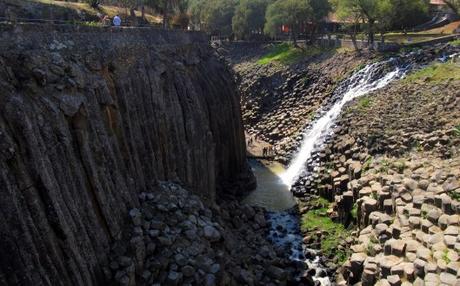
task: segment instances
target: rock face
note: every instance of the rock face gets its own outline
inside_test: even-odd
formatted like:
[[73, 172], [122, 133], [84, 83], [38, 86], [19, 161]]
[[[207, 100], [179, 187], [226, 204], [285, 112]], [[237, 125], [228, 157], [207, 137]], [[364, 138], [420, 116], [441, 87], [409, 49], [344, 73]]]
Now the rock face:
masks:
[[[153, 187], [158, 180], [177, 180], [207, 202], [215, 201], [216, 188], [228, 182], [237, 181], [247, 170], [239, 103], [231, 73], [213, 54], [207, 43], [207, 38], [201, 34], [138, 30], [95, 30], [90, 28], [52, 32], [23, 27], [15, 29], [0, 27], [0, 183], [1, 189], [0, 210], [0, 284], [29, 285], [93, 285], [102, 281], [103, 277], [101, 265], [108, 262], [107, 253], [111, 241], [119, 238], [128, 210], [139, 206], [138, 194]], [[177, 280], [173, 272], [168, 279]], [[218, 235], [213, 230], [212, 239]]]
[[[275, 62], [262, 65], [256, 62], [257, 55], [260, 57], [264, 50], [259, 45], [258, 54], [249, 47], [236, 43], [229, 47], [230, 53], [229, 58], [239, 78], [238, 84], [241, 91], [241, 102], [244, 126], [247, 132], [273, 145], [276, 151], [276, 160], [285, 163], [289, 162], [293, 152], [299, 147], [305, 127], [314, 120], [318, 118], [320, 109], [328, 107], [338, 99], [332, 95], [337, 84], [357, 67], [371, 60], [372, 54], [359, 57], [352, 53], [338, 53], [333, 55], [328, 53], [305, 59], [290, 66]], [[257, 54], [252, 58], [241, 59], [240, 54]]]

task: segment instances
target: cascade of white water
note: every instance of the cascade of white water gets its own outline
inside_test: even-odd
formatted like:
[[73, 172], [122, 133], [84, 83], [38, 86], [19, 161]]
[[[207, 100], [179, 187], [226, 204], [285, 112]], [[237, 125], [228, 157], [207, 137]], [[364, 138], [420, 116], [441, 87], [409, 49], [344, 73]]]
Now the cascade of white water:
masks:
[[366, 94], [372, 91], [382, 88], [392, 81], [401, 77], [405, 72], [396, 66], [392, 71], [382, 74], [382, 68], [387, 63], [374, 63], [367, 66], [353, 75], [347, 80], [343, 82], [336, 92], [343, 94], [323, 116], [315, 121], [308, 130], [304, 133], [304, 140], [299, 151], [295, 156], [285, 173], [281, 174], [281, 178], [286, 185], [292, 186], [304, 168], [307, 161], [311, 156], [313, 151], [324, 143], [324, 135], [328, 134], [332, 125], [346, 103], [358, 97]]

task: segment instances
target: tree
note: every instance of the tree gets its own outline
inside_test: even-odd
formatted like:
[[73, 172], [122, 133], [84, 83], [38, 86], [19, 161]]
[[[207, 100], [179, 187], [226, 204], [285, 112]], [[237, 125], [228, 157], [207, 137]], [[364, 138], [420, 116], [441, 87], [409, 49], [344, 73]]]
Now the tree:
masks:
[[235, 7], [235, 13], [232, 19], [232, 26], [233, 32], [237, 38], [243, 39], [248, 37], [251, 33], [255, 31], [259, 32], [263, 31], [264, 26], [265, 22], [265, 12], [269, 3], [269, 0], [240, 0], [239, 4]]
[[317, 33], [321, 23], [324, 19], [324, 18], [328, 16], [329, 12], [331, 12], [332, 8], [330, 2], [327, 0], [308, 0], [308, 4], [311, 8], [310, 10], [311, 12], [308, 19], [311, 24], [310, 37], [310, 42], [313, 43], [315, 39], [314, 38], [315, 34]]
[[339, 0], [337, 8], [339, 13], [345, 17], [348, 15], [358, 16], [363, 19], [366, 23], [368, 30], [368, 36], [370, 48], [373, 48], [374, 44], [375, 24], [378, 19], [379, 15], [379, 7], [383, 2], [388, 0]]
[[424, 22], [429, 19], [429, 0], [391, 0], [392, 6], [392, 17], [391, 21], [390, 28], [398, 30], [403, 30], [407, 28], [415, 26]]
[[455, 13], [459, 16], [460, 16], [460, 0], [444, 0], [444, 1], [449, 8]]
[[188, 13], [190, 17], [190, 21], [194, 29], [200, 30], [202, 29], [203, 21], [202, 12], [206, 3], [205, 2], [207, 1], [203, 0], [190, 0], [188, 4]]
[[357, 43], [356, 37], [357, 33], [360, 28], [360, 24], [362, 21], [362, 15], [359, 10], [351, 9], [346, 9], [343, 7], [339, 7], [339, 3], [337, 1], [333, 2], [334, 10], [336, 10], [338, 18], [343, 22], [342, 27], [350, 36], [354, 47], [357, 52], [360, 53], [360, 49]]
[[275, 36], [279, 30], [282, 25], [287, 25], [290, 30], [291, 38], [295, 46], [297, 43], [297, 36], [299, 28], [303, 24], [310, 14], [312, 9], [310, 5], [304, 0], [277, 0], [277, 1], [268, 6], [266, 14], [266, 22], [264, 28], [264, 32]]
[[[175, 19], [181, 26], [187, 25], [188, 21], [188, 16], [186, 20], [183, 14], [185, 14], [187, 10], [188, 4], [188, 0], [134, 0], [137, 1], [141, 1], [141, 4], [148, 6], [160, 12], [163, 16], [163, 26], [166, 30], [170, 25], [169, 20], [172, 16], [177, 15]], [[122, 0], [125, 1], [133, 1], [131, 0]]]
[[367, 28], [369, 43], [371, 49], [374, 45], [374, 36], [377, 29], [381, 33], [383, 42], [383, 36], [385, 32], [391, 29], [403, 29], [411, 25], [419, 24], [417, 21], [423, 21], [428, 13], [428, 0], [336, 0], [336, 9], [338, 14], [345, 18], [361, 18]]
[[203, 5], [200, 17], [202, 22], [204, 25], [206, 30], [213, 33], [217, 33], [225, 35], [230, 35], [232, 32], [232, 20], [237, 2], [237, 0], [207, 0]]

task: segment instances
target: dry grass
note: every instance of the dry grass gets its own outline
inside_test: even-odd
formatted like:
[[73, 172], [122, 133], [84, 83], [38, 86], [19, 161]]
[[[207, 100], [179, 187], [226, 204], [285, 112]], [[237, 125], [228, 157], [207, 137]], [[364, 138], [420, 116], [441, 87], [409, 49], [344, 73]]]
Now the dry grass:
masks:
[[[111, 19], [117, 14], [125, 18], [129, 13], [128, 9], [121, 7], [105, 5], [101, 5], [99, 10], [94, 9], [90, 5], [86, 3], [68, 2], [64, 1], [44, 0], [32, 0], [24, 1], [10, 0], [5, 0], [16, 4], [25, 5], [29, 2], [43, 3], [49, 5], [55, 5], [59, 7], [80, 11], [84, 12], [90, 15], [97, 15], [97, 12], [108, 15]], [[146, 20], [150, 23], [161, 23], [163, 19], [159, 16], [146, 13], [145, 16]], [[136, 17], [141, 17], [141, 11], [135, 11]]]
[[437, 28], [429, 30], [418, 32], [420, 34], [450, 34], [454, 33], [455, 29], [459, 28], [460, 26], [460, 21], [456, 21], [447, 25]]

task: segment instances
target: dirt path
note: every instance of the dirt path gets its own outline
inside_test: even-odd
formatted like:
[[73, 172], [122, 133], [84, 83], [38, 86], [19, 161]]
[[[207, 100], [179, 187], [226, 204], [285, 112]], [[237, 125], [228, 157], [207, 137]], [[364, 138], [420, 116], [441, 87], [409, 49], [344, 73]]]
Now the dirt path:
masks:
[[245, 133], [245, 138], [247, 150], [247, 156], [251, 158], [268, 159], [272, 159], [274, 158], [276, 154], [274, 148], [274, 146], [263, 140], [259, 138], [246, 132]]

